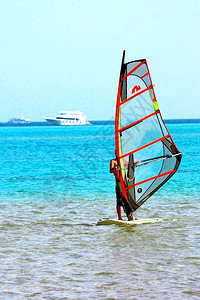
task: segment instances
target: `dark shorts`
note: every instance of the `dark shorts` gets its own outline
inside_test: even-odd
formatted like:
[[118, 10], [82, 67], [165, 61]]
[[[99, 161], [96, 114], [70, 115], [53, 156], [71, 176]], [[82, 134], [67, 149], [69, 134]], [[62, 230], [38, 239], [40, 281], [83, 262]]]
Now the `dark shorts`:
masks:
[[122, 195], [121, 186], [119, 181], [116, 181], [116, 199], [117, 205], [122, 206], [124, 206], [124, 200]]

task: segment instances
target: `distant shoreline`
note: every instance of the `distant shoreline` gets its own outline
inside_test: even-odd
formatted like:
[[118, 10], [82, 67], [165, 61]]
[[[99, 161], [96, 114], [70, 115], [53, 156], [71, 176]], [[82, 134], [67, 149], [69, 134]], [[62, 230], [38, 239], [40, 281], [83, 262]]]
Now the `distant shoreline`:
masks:
[[[14, 123], [4, 122], [0, 122], [0, 127], [21, 127], [46, 126], [53, 126], [55, 125], [50, 125], [49, 123], [41, 121], [34, 121], [36, 122], [24, 123]], [[166, 124], [196, 124], [200, 123], [200, 119], [166, 119], [164, 120]], [[112, 120], [96, 120], [94, 121], [88, 121], [93, 125], [114, 125], [116, 121]]]

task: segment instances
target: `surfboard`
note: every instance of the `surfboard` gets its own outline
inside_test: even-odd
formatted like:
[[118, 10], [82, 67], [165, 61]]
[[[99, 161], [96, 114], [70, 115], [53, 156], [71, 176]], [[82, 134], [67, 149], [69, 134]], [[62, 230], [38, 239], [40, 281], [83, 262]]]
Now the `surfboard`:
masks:
[[133, 226], [143, 224], [154, 223], [158, 223], [164, 221], [160, 218], [156, 218], [152, 219], [153, 218], [150, 218], [146, 219], [135, 219], [132, 221], [125, 220], [109, 219], [100, 219], [97, 223], [97, 225], [117, 225], [121, 226], [124, 225]]

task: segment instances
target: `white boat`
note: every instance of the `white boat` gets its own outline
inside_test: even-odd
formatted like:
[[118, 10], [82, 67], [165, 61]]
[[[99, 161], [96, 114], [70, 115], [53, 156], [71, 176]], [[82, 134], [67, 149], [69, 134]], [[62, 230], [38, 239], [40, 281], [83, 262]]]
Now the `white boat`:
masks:
[[49, 124], [54, 125], [68, 126], [71, 125], [91, 125], [91, 123], [86, 120], [86, 116], [79, 110], [80, 111], [62, 111], [56, 118], [52, 118], [44, 117], [44, 118]]
[[30, 120], [25, 118], [21, 118], [16, 117], [9, 119], [9, 121], [7, 122], [11, 123], [18, 124], [30, 123]]

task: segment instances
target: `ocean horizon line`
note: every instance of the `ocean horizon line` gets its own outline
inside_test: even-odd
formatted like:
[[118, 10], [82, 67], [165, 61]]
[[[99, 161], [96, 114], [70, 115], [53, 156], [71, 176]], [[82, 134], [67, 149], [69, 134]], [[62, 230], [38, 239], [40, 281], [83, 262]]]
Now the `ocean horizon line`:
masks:
[[[29, 126], [59, 126], [57, 125], [52, 125], [47, 122], [43, 121], [31, 121], [28, 123], [18, 123], [4, 122], [0, 122], [0, 127], [11, 127], [22, 126], [20, 127]], [[187, 118], [189, 119], [183, 118], [185, 119], [164, 119], [164, 122], [167, 124], [190, 124], [188, 123], [195, 124], [200, 123], [200, 118], [193, 118], [195, 119]], [[116, 121], [112, 120], [90, 120], [89, 122], [93, 125], [114, 125]]]

